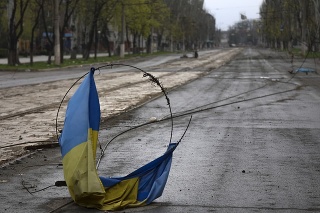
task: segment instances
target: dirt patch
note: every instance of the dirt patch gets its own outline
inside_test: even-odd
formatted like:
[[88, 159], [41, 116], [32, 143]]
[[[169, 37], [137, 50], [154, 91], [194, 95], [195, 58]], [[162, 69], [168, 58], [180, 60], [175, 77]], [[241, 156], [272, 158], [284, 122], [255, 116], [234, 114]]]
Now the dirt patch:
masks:
[[[58, 107], [63, 97], [75, 80], [73, 79], [40, 84], [23, 86], [0, 89], [0, 95], [2, 102], [0, 112], [0, 130], [2, 134], [0, 145], [0, 165], [19, 156], [30, 152], [29, 147], [36, 150], [38, 145], [41, 148], [47, 148], [48, 144], [56, 144], [56, 119]], [[141, 72], [131, 71], [126, 72], [110, 73], [95, 75], [95, 79], [99, 94], [101, 109], [101, 115], [103, 119], [114, 116], [140, 105], [161, 93], [157, 87], [151, 87], [149, 80], [142, 78]], [[192, 58], [177, 60], [149, 68], [164, 71], [150, 72], [161, 81], [166, 89], [170, 89], [182, 85], [203, 75], [203, 72], [207, 72], [224, 64], [241, 51], [240, 49], [231, 49], [218, 51], [214, 54], [205, 54], [197, 59]], [[67, 101], [72, 95], [77, 88], [77, 84], [68, 94], [59, 112], [58, 121], [58, 129], [62, 129]], [[201, 71], [195, 69], [201, 66]], [[175, 69], [175, 72], [165, 71]], [[43, 144], [44, 141], [50, 142]]]

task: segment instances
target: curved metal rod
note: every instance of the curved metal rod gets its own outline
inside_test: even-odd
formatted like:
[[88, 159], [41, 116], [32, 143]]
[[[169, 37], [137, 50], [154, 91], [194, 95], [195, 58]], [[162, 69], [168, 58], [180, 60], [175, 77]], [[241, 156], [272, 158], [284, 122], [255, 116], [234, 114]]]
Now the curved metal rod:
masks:
[[113, 64], [109, 64], [101, 66], [97, 68], [96, 69], [96, 70], [100, 70], [100, 68], [108, 67], [112, 67], [115, 65], [121, 66], [125, 66], [133, 68], [138, 70], [142, 72], [143, 72], [143, 77], [149, 77], [149, 80], [159, 86], [166, 99], [168, 107], [169, 107], [171, 122], [171, 130], [169, 143], [172, 143], [173, 131], [173, 117], [172, 110], [169, 97], [168, 96], [166, 91], [160, 82], [156, 77], [149, 73], [137, 67], [130, 65], [118, 63], [111, 63]]
[[67, 91], [61, 101], [57, 111], [56, 117], [55, 121], [56, 119], [56, 137], [58, 142], [59, 142], [58, 127], [58, 118], [59, 114], [62, 104], [70, 90], [75, 86], [75, 84], [88, 74], [90, 72], [87, 72], [87, 73], [78, 78], [71, 86]]
[[[173, 132], [173, 118], [172, 109], [170, 104], [170, 100], [165, 89], [157, 78], [151, 74], [137, 67], [130, 65], [118, 63], [111, 63], [113, 64], [109, 64], [101, 66], [96, 68], [92, 67], [91, 70], [94, 69], [93, 71], [98, 70], [100, 71], [100, 69], [106, 67], [121, 66], [125, 66], [133, 68], [138, 70], [142, 72], [143, 73], [143, 77], [148, 77], [150, 81], [154, 83], [158, 86], [159, 86], [166, 99], [168, 107], [169, 107], [171, 123], [170, 141], [169, 144], [173, 143], [172, 142]], [[78, 82], [90, 72], [88, 72], [82, 76], [75, 81], [68, 90], [62, 99], [58, 108], [58, 110], [56, 116], [56, 135], [58, 142], [59, 140], [58, 125], [58, 118], [61, 107], [63, 102], [70, 91], [75, 85]], [[149, 122], [144, 124], [137, 126], [125, 131], [120, 133], [111, 139], [104, 147], [105, 148], [101, 148], [102, 152], [103, 153], [104, 153], [108, 145], [115, 139], [119, 136], [129, 131], [137, 128], [144, 125], [149, 124]], [[101, 158], [105, 155], [103, 154], [102, 154], [99, 159], [97, 165], [97, 169], [99, 165], [101, 160]], [[179, 141], [180, 142], [183, 137], [183, 135]]]

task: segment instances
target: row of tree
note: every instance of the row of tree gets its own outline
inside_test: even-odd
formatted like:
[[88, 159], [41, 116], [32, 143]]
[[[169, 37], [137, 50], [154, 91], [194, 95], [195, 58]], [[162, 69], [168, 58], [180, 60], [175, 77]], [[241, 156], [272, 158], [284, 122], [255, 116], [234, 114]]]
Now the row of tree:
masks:
[[[64, 47], [65, 37], [67, 32], [77, 33], [81, 37], [76, 41], [82, 48], [83, 58], [88, 59], [91, 52], [97, 52], [98, 38], [108, 51], [111, 56], [110, 44], [109, 40], [113, 32], [118, 32], [117, 45], [121, 52], [121, 45], [131, 42], [133, 47], [133, 52], [139, 51], [139, 39], [143, 38], [147, 40], [147, 51], [151, 53], [153, 39], [155, 34], [159, 44], [158, 47], [161, 48], [161, 43], [164, 39], [172, 44], [180, 45], [182, 49], [198, 48], [214, 41], [216, 35], [215, 22], [215, 18], [206, 11], [203, 7], [203, 1], [195, 0], [84, 0], [12, 0], [10, 1], [0, 1], [1, 18], [0, 27], [0, 38], [7, 38], [7, 43], [0, 41], [0, 45], [6, 44], [5, 48], [8, 48], [8, 65], [14, 65], [19, 64], [19, 60], [18, 43], [19, 39], [28, 39], [30, 42], [29, 52], [31, 65], [34, 57], [36, 39], [45, 37], [46, 42], [45, 46], [50, 54], [54, 49], [55, 61], [56, 64], [63, 63]], [[51, 53], [47, 62], [51, 63]], [[132, 34], [132, 40], [128, 39]]]
[[242, 20], [229, 27], [228, 32], [228, 42], [229, 46], [233, 46], [250, 45], [257, 45], [260, 36], [259, 31], [260, 21], [257, 19], [248, 19], [243, 15], [241, 15], [242, 19]]
[[319, 51], [320, 35], [320, 0], [264, 0], [260, 8], [261, 22], [261, 26], [260, 24], [262, 38], [267, 45], [271, 47], [291, 50], [294, 45], [300, 45], [304, 55], [308, 51]]

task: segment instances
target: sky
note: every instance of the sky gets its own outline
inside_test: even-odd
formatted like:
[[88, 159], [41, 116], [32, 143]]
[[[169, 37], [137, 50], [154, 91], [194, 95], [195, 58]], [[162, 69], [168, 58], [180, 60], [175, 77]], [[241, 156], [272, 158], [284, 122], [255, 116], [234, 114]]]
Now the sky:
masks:
[[240, 17], [240, 13], [246, 15], [248, 19], [254, 19], [259, 18], [259, 10], [261, 3], [262, 5], [263, 0], [204, 0], [204, 7], [209, 13], [215, 17], [216, 21], [216, 28], [223, 30], [228, 30], [229, 26], [231, 26], [235, 23], [241, 20]]

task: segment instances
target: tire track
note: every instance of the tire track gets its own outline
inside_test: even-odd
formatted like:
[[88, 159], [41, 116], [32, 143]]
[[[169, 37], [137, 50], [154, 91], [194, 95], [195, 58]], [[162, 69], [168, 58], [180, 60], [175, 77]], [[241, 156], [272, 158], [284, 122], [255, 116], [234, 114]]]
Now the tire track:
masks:
[[[0, 129], [2, 136], [0, 143], [0, 165], [3, 163], [29, 152], [26, 147], [35, 145], [39, 147], [40, 144], [56, 143], [56, 117], [58, 107], [63, 96], [75, 80], [73, 79], [64, 80], [33, 85], [29, 85], [0, 89], [1, 104], [0, 113]], [[143, 103], [160, 94], [159, 88], [152, 86], [146, 78], [143, 78], [140, 71], [136, 72], [129, 71], [116, 73], [105, 73], [102, 71], [95, 75], [96, 84], [98, 89], [100, 100], [102, 118], [107, 118], [132, 109], [139, 106]], [[217, 53], [214, 57], [210, 54], [205, 54], [201, 60], [183, 60], [183, 66], [175, 61], [169, 62], [160, 66], [150, 67], [146, 69], [150, 73], [159, 79], [167, 90], [171, 89], [189, 82], [202, 76], [211, 69], [202, 65], [214, 64], [216, 60], [224, 60], [216, 56], [223, 56]], [[65, 100], [60, 111], [58, 119], [58, 128], [62, 127], [67, 102], [77, 88], [77, 84], [70, 91]]]

